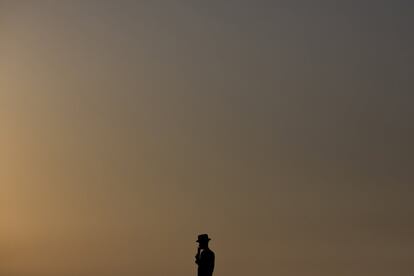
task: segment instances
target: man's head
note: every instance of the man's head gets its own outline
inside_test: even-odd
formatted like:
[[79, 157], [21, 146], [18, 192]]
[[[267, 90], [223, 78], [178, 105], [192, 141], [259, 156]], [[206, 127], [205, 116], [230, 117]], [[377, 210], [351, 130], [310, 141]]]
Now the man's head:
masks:
[[197, 241], [195, 241], [199, 243], [199, 247], [202, 249], [208, 248], [208, 244], [210, 240], [211, 240], [207, 234], [201, 234], [200, 236], [199, 234]]

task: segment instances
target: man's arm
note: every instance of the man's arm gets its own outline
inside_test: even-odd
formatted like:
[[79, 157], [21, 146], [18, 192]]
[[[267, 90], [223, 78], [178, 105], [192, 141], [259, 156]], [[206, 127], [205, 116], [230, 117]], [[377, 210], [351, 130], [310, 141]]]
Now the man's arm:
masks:
[[212, 274], [214, 270], [215, 264], [215, 256], [214, 252], [211, 252], [210, 257], [209, 255], [210, 267], [210, 274]]
[[195, 263], [198, 264], [200, 263], [201, 255], [201, 250], [202, 249], [198, 248], [197, 253], [195, 257]]

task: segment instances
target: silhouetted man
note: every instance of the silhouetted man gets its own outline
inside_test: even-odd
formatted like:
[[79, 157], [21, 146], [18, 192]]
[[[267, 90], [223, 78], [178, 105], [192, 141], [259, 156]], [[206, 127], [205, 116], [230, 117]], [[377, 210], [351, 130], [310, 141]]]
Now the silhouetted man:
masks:
[[197, 249], [196, 261], [195, 261], [198, 266], [198, 276], [212, 276], [213, 274], [215, 262], [215, 255], [213, 251], [211, 251], [208, 244], [211, 239], [209, 238], [207, 234], [201, 234], [200, 236], [199, 234], [197, 241], [195, 241], [199, 243], [198, 251]]

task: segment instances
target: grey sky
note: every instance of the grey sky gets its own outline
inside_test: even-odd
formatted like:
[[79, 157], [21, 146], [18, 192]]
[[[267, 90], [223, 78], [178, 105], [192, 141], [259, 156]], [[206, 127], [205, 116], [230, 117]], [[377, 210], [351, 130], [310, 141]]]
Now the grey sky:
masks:
[[409, 275], [413, 274], [414, 216], [413, 191], [414, 136], [413, 125], [413, 4], [409, 1], [129, 1], [91, 1], [0, 1], [0, 121], [5, 128], [0, 141], [1, 156], [0, 237], [0, 260], [0, 270], [11, 276], [60, 275], [181, 275], [194, 273], [195, 238], [198, 233], [209, 232], [218, 258], [217, 275], [377, 275]]

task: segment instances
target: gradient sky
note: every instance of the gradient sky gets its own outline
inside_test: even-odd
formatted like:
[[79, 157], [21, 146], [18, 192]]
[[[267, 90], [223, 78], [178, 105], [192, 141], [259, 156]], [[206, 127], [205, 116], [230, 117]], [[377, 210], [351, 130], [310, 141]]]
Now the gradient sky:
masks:
[[0, 274], [6, 276], [126, 276], [195, 275], [196, 235], [205, 231], [213, 237], [212, 246], [217, 256], [216, 275], [401, 276], [414, 274], [414, 83], [413, 78], [414, 50], [414, 2], [407, 0], [312, 1], [302, 0], [221, 0], [197, 1], [193, 0], [113, 1], [102, 0], [66, 1], [0, 0]]

